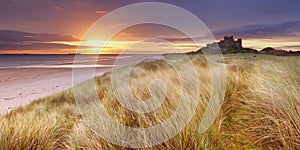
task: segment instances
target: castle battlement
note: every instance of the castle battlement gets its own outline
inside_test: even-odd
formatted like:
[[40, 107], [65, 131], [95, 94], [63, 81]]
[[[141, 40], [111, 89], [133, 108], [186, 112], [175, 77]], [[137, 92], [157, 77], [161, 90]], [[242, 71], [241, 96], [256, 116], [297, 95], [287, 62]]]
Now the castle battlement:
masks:
[[219, 46], [222, 47], [231, 47], [242, 48], [242, 40], [240, 37], [238, 40], [234, 40], [234, 37], [232, 36], [225, 36], [223, 40], [220, 40], [220, 42], [218, 42]]
[[242, 44], [242, 39], [240, 38], [236, 40], [235, 40], [233, 36], [225, 36], [224, 39], [219, 41], [220, 42], [216, 42], [209, 44], [208, 43], [206, 47], [215, 47], [217, 45], [221, 49], [222, 53], [227, 53], [242, 52], [244, 50]]

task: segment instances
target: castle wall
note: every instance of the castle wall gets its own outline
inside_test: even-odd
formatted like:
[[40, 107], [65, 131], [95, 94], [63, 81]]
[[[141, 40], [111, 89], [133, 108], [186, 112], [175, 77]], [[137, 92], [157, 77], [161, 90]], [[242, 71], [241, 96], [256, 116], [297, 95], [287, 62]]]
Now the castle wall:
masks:
[[218, 43], [220, 47], [228, 47], [226, 46], [237, 47], [242, 48], [242, 39], [239, 39], [235, 41], [233, 37], [234, 36], [227, 37], [229, 36], [225, 36], [224, 39], [225, 40], [222, 40], [219, 42]]

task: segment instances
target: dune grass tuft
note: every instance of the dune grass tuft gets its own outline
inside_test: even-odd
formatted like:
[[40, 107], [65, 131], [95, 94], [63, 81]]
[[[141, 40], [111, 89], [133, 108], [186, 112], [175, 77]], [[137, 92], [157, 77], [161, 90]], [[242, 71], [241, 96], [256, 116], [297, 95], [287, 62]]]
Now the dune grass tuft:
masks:
[[[210, 69], [202, 55], [193, 55], [189, 56], [195, 66], [200, 84], [199, 104], [193, 117], [187, 126], [175, 137], [159, 145], [146, 149], [300, 149], [300, 73], [299, 69], [300, 63], [299, 57], [284, 57], [265, 55], [243, 54], [229, 54], [224, 56], [227, 71], [226, 76], [226, 89], [225, 98], [219, 115], [209, 130], [202, 134], [198, 132], [199, 125], [210, 97], [211, 86]], [[128, 149], [108, 142], [98, 136], [84, 123], [75, 103], [72, 89], [47, 97], [37, 100], [26, 106], [18, 108], [0, 117], [0, 150], [21, 149]], [[163, 61], [159, 61], [145, 62], [138, 64], [130, 74], [130, 86], [131, 92], [136, 99], [144, 101], [152, 97], [148, 87], [151, 80], [155, 78], [160, 79], [166, 83], [167, 92], [162, 105], [154, 112], [143, 114], [134, 113], [127, 109], [123, 108], [116, 98], [111, 87], [111, 72], [76, 86], [86, 86], [89, 81], [96, 81], [98, 96], [108, 111], [110, 115], [121, 123], [133, 127], [148, 127], [159, 124], [171, 116], [179, 102], [181, 93], [180, 89], [181, 85], [175, 70]], [[85, 87], [87, 95], [90, 87]], [[127, 67], [117, 70], [121, 71]], [[157, 91], [162, 90], [157, 87]]]

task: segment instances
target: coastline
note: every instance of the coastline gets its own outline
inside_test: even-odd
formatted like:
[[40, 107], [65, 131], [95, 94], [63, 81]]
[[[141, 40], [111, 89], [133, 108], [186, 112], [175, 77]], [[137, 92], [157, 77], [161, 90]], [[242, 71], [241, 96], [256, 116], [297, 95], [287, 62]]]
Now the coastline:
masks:
[[[26, 105], [35, 100], [51, 95], [58, 93], [68, 88], [72, 87], [72, 68], [10, 68], [8, 69], [0, 69], [0, 116], [6, 113], [8, 113], [12, 110], [17, 107]], [[103, 74], [109, 70], [105, 68], [96, 68], [96, 76]], [[82, 81], [87, 79], [83, 78], [82, 77]]]

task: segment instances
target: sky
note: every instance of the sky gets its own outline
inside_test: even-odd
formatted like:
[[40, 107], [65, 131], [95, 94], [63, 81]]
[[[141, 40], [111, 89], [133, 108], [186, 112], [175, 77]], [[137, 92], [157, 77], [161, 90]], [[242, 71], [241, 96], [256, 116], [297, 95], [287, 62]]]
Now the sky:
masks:
[[[242, 38], [244, 47], [254, 48], [259, 50], [265, 47], [273, 47], [278, 49], [295, 50], [300, 50], [300, 8], [300, 1], [296, 0], [226, 0], [165, 0], [155, 1], [133, 0], [26, 0], [1, 0], [0, 5], [0, 54], [30, 53], [39, 54], [52, 54], [75, 53], [78, 46], [82, 42], [88, 53], [93, 53], [103, 46], [96, 41], [81, 41], [88, 30], [98, 19], [116, 9], [131, 4], [143, 2], [161, 2], [176, 5], [192, 13], [202, 20], [218, 41], [226, 35], [232, 35], [238, 38]], [[111, 41], [105, 48], [104, 53], [119, 53], [124, 49], [132, 46], [132, 43], [148, 38], [161, 38], [173, 43], [185, 51], [193, 51], [199, 48], [188, 39], [180, 32], [172, 28], [160, 25], [146, 24], [131, 27], [121, 32], [111, 40]], [[137, 53], [161, 53], [170, 52], [166, 43], [148, 40], [142, 44], [132, 47], [132, 52]], [[122, 16], [126, 18], [126, 15]]]

